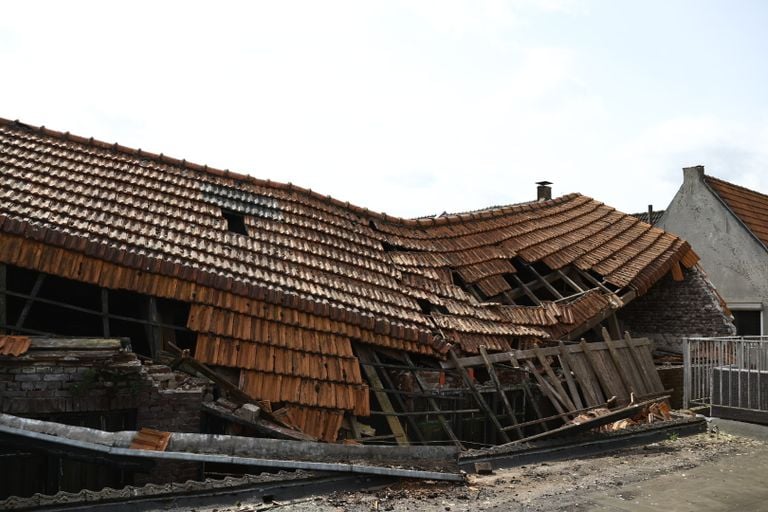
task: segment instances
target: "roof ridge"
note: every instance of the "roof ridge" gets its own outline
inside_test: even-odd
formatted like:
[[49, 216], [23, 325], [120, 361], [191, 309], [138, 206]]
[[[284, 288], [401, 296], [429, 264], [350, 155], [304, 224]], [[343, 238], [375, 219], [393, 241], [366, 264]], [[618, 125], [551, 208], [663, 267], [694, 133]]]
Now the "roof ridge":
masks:
[[213, 176], [232, 179], [279, 190], [294, 191], [348, 210], [362, 216], [370, 217], [405, 226], [427, 226], [447, 224], [464, 221], [490, 218], [526, 209], [531, 209], [561, 203], [582, 195], [578, 193], [570, 193], [550, 200], [519, 203], [501, 206], [495, 206], [464, 212], [448, 214], [440, 217], [430, 216], [411, 218], [390, 215], [384, 212], [378, 212], [340, 200], [294, 184], [290, 182], [284, 183], [260, 178], [250, 175], [200, 164], [156, 153], [144, 151], [140, 148], [134, 148], [116, 143], [109, 143], [92, 137], [88, 138], [47, 128], [43, 125], [38, 127], [15, 120], [10, 120], [0, 117], [0, 125], [39, 133], [45, 136], [123, 154], [155, 161], [163, 164], [172, 165]]

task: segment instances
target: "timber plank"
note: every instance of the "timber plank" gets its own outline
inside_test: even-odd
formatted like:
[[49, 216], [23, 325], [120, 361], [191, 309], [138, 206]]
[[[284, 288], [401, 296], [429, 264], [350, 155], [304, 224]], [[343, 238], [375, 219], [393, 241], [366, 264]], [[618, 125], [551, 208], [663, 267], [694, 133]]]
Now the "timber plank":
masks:
[[559, 343], [560, 353], [558, 357], [569, 389], [572, 400], [577, 409], [583, 409], [584, 407], [574, 378], [571, 370], [570, 353], [565, 348], [564, 344], [561, 340]]
[[544, 369], [546, 374], [550, 378], [550, 383], [557, 392], [557, 394], [563, 402], [563, 405], [569, 410], [579, 409], [574, 404], [563, 387], [559, 377], [555, 374], [545, 356], [543, 356], [539, 347], [535, 347], [534, 350], [537, 355], [539, 361]]
[[655, 392], [665, 390], [662, 382], [653, 362], [653, 358], [650, 346], [645, 345], [645, 346], [638, 347], [640, 354], [642, 363], [650, 376], [653, 388], [652, 391]]
[[[538, 419], [544, 418], [536, 400], [531, 391], [528, 378], [526, 377], [523, 381], [523, 386], [524, 392]], [[513, 353], [508, 353], [510, 362], [514, 368], [524, 371]], [[543, 433], [547, 430], [546, 426], [542, 423], [537, 424]]]
[[586, 341], [582, 340], [579, 345], [581, 346], [587, 364], [590, 368], [605, 392], [609, 397], [611, 392], [611, 386], [607, 379], [603, 368], [601, 368], [590, 348], [589, 344]]
[[[465, 449], [461, 442], [455, 434], [446, 419], [443, 415], [435, 399], [429, 396], [427, 400], [432, 409], [436, 412], [437, 417], [444, 431], [450, 438], [453, 442], [460, 450]], [[426, 385], [423, 381], [411, 359], [407, 352], [403, 352], [403, 357], [405, 362], [410, 368], [412, 374], [419, 388], [422, 393], [427, 393], [428, 389]]]
[[[395, 413], [394, 409], [387, 393], [383, 391], [384, 386], [376, 371], [376, 369], [368, 364], [361, 364], [362, 368], [383, 411], [389, 413]], [[388, 414], [385, 418], [396, 440], [399, 445], [410, 445], [409, 441], [404, 429], [397, 416]], [[358, 356], [361, 363], [375, 363], [374, 359], [370, 351], [367, 347], [358, 347]]]
[[497, 394], [501, 397], [516, 433], [520, 439], [524, 437], [523, 431], [516, 425], [518, 424], [514, 409], [510, 403], [508, 398], [502, 387], [501, 383], [492, 364], [487, 359], [488, 354], [485, 346], [480, 346], [479, 349], [481, 355], [486, 362], [486, 368], [497, 390]]
[[533, 364], [530, 360], [526, 360], [525, 363], [528, 368], [530, 373], [533, 374], [542, 391], [552, 404], [559, 414], [567, 414], [567, 408], [563, 409], [563, 403], [562, 398], [558, 399], [556, 391], [551, 386], [539, 373]]
[[[489, 354], [489, 359], [491, 363], [506, 362], [510, 360], [510, 354], [513, 354], [518, 361], [538, 357], [533, 349], [528, 350], [516, 350], [509, 352], [504, 352]], [[485, 365], [481, 356], [471, 356], [458, 359], [463, 367], [479, 367]], [[549, 347], [540, 347], [541, 353], [545, 356], [552, 356], [559, 355], [560, 351], [559, 346], [553, 346]], [[637, 348], [652, 345], [652, 341], [646, 338], [640, 338], [638, 339], [632, 339], [633, 346]], [[566, 344], [566, 350], [571, 354], [583, 351], [579, 344]], [[603, 350], [607, 349], [605, 342], [595, 342], [590, 344], [591, 350]], [[613, 345], [618, 348], [622, 348], [627, 346], [627, 340], [616, 340]], [[455, 367], [454, 362], [449, 360], [441, 363], [444, 368], [449, 369]]]
[[474, 397], [480, 407], [497, 430], [504, 443], [510, 442], [510, 440], [501, 424], [499, 423], [498, 419], [480, 393], [475, 387], [465, 369], [459, 362], [457, 357], [452, 349], [448, 349], [449, 356], [456, 366], [462, 379]]
[[[638, 344], [637, 346], [627, 331], [625, 334], [625, 340], [627, 349], [629, 352], [634, 363], [634, 366], [638, 371], [642, 377], [644, 387], [646, 393], [650, 393], [654, 391], [654, 380], [651, 376], [648, 370], [643, 363], [642, 356], [639, 352]], [[655, 365], [653, 371], [656, 372]]]
[[586, 358], [583, 353], [572, 353], [570, 356], [570, 363], [588, 406], [594, 407], [605, 402], [602, 391]]

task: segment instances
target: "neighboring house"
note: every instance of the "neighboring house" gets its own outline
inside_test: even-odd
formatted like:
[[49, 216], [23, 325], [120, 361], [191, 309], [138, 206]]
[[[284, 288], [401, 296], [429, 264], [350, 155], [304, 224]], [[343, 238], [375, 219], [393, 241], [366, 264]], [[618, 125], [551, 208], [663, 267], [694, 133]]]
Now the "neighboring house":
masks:
[[655, 211], [652, 205], [648, 205], [648, 212], [637, 213], [631, 214], [635, 217], [651, 225], [656, 226], [662, 218], [665, 211], [661, 210]]
[[768, 306], [768, 196], [764, 194], [706, 175], [702, 165], [683, 169], [684, 181], [658, 225], [665, 230], [675, 233], [689, 241], [701, 258], [701, 265], [726, 302], [733, 315], [738, 335], [756, 335], [768, 333], [766, 310]]
[[[573, 194], [551, 199], [548, 184], [540, 184], [540, 200], [473, 212], [418, 219], [403, 219], [373, 212], [288, 184], [281, 184], [20, 123], [0, 120], [0, 326], [10, 333], [129, 337], [135, 352], [157, 359], [183, 349], [299, 430], [321, 439], [336, 442], [342, 429], [354, 433], [358, 417], [371, 421], [371, 403], [381, 402], [383, 388], [395, 388], [377, 368], [409, 368], [412, 360], [438, 375], [450, 349], [462, 356], [543, 345], [561, 340], [598, 338], [603, 325], [618, 339], [626, 328], [633, 333], [723, 333], [729, 323], [697, 265], [698, 257], [684, 240], [588, 197]], [[369, 384], [380, 394], [373, 402]]]

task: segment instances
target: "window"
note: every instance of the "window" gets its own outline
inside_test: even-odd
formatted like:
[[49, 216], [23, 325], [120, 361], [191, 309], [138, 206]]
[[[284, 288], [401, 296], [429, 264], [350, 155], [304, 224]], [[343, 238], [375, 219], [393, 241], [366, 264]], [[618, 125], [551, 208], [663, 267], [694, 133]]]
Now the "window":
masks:
[[762, 311], [758, 310], [733, 310], [734, 321], [737, 331], [737, 335], [742, 336], [757, 335], [761, 335], [761, 315]]
[[222, 216], [226, 219], [227, 223], [227, 229], [232, 232], [244, 235], [248, 235], [244, 220], [244, 215], [240, 213], [232, 211], [222, 209]]

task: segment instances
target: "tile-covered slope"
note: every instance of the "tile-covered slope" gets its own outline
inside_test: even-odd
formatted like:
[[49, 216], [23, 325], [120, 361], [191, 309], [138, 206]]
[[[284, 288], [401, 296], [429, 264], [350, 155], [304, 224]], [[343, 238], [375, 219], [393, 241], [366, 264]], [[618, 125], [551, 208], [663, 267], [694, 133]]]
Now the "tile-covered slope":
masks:
[[732, 211], [767, 248], [768, 246], [768, 195], [763, 194], [713, 177], [705, 176], [706, 183], [727, 205]]
[[[453, 273], [491, 297], [510, 288], [505, 276], [516, 273], [512, 258], [543, 263], [554, 270], [572, 265], [595, 273], [617, 288], [633, 288], [642, 293], [690, 251], [685, 242], [587, 197], [574, 194], [552, 200], [432, 219], [405, 220], [375, 213], [294, 186], [273, 183], [122, 147], [7, 121], [0, 121], [0, 258], [4, 262], [42, 270], [106, 287], [123, 288], [192, 303], [188, 327], [199, 333], [196, 356], [204, 362], [241, 369], [240, 386], [255, 397], [318, 410], [368, 412], [367, 394], [352, 348], [352, 340], [438, 357], [447, 347], [439, 333], [472, 353], [482, 344], [501, 351], [521, 337], [557, 337], [584, 320], [618, 306], [615, 296], [594, 290], [567, 304], [532, 307], [483, 304], [453, 281]], [[230, 232], [222, 210], [242, 213], [248, 235]], [[335, 413], [322, 430], [331, 432], [339, 417]], [[442, 312], [424, 313], [426, 303], [440, 307]], [[294, 407], [292, 418], [312, 418]]]

